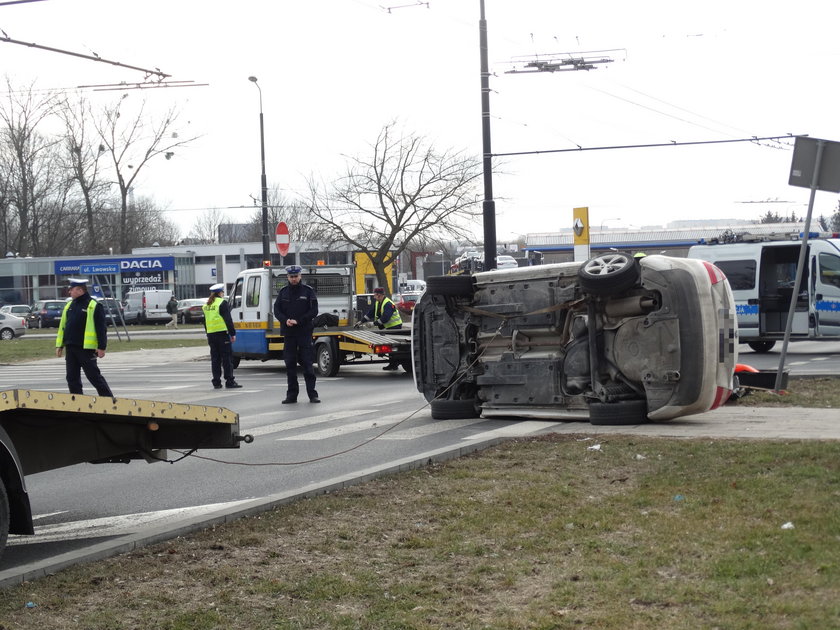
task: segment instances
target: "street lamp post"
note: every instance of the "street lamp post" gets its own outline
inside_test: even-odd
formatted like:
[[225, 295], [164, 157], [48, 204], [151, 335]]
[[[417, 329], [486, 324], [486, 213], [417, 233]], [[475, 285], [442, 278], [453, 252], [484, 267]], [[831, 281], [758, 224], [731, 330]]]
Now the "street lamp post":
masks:
[[267, 185], [265, 165], [264, 124], [261, 89], [256, 76], [249, 76], [248, 80], [254, 83], [259, 92], [259, 102], [260, 106], [259, 110], [260, 132], [261, 170], [261, 190], [262, 214], [261, 218], [262, 228], [262, 254], [264, 262], [270, 260], [269, 242], [268, 219]]

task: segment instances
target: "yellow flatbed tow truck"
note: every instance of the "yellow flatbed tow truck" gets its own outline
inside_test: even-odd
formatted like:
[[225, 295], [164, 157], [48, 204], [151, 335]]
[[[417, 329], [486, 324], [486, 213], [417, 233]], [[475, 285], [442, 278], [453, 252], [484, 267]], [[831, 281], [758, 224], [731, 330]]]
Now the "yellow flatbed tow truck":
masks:
[[223, 407], [122, 398], [112, 398], [21, 389], [0, 390], [0, 554], [4, 548], [9, 533], [26, 535], [35, 533], [25, 479], [27, 475], [82, 463], [128, 463], [133, 460], [167, 461], [167, 449], [239, 448], [240, 442], [253, 442], [251, 435], [239, 435], [239, 415]]

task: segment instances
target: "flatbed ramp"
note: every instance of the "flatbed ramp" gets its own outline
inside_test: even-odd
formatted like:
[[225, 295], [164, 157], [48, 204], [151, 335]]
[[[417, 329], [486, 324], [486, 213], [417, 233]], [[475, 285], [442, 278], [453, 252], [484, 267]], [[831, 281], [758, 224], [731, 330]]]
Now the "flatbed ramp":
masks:
[[61, 393], [24, 389], [0, 390], [0, 427], [8, 435], [20, 460], [22, 471], [26, 475], [84, 462], [123, 462], [135, 459], [151, 461], [166, 459], [165, 449], [238, 448], [241, 441], [251, 442], [250, 436], [239, 436], [239, 414], [222, 407], [124, 398], [117, 398]]

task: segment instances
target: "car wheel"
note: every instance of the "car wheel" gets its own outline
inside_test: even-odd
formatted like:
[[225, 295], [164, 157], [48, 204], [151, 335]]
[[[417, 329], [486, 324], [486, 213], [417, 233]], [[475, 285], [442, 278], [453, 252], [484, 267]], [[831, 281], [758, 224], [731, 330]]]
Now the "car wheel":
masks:
[[5, 328], [0, 331], [0, 339], [5, 340], [12, 340], [14, 337], [14, 333], [11, 329]]
[[611, 403], [593, 402], [589, 403], [589, 416], [591, 425], [634, 425], [647, 423], [647, 403], [643, 400], [630, 400]]
[[619, 293], [635, 285], [639, 278], [639, 267], [636, 261], [628, 254], [619, 251], [594, 257], [586, 261], [578, 272], [580, 284], [584, 291], [595, 295], [606, 295], [614, 293]]
[[774, 347], [776, 342], [771, 340], [772, 341], [752, 341], [748, 342], [748, 346], [756, 353], [767, 353]]
[[38, 329], [42, 329], [44, 326], [43, 327], [43, 322], [41, 318], [39, 318], [37, 322], [37, 327]]
[[435, 276], [427, 278], [427, 283], [426, 292], [433, 295], [460, 297], [469, 297], [473, 295], [474, 291], [473, 280], [471, 276], [467, 275], [461, 276]]
[[476, 418], [480, 415], [476, 408], [476, 399], [456, 400], [437, 399], [430, 402], [431, 415], [433, 419], [461, 419]]
[[317, 345], [316, 352], [316, 372], [323, 377], [331, 377], [336, 375], [339, 370], [339, 363], [337, 359], [336, 352], [331, 343], [328, 341]]

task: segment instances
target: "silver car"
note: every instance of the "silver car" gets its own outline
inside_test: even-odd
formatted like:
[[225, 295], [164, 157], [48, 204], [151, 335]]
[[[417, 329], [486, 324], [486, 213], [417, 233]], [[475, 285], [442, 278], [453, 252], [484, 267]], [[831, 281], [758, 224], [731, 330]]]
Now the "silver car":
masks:
[[664, 420], [706, 411], [722, 404], [730, 397], [736, 360], [737, 332], [732, 294], [724, 274], [712, 264], [703, 261], [662, 256], [635, 258], [620, 252], [598, 256], [583, 263], [561, 263], [479, 273], [472, 276], [429, 277], [426, 291], [414, 308], [412, 346], [416, 386], [429, 402], [433, 418], [498, 417], [511, 416], [559, 419], [587, 419], [594, 424], [637, 424], [648, 420]]
[[0, 339], [5, 340], [9, 340], [23, 336], [26, 332], [26, 320], [21, 317], [7, 313], [0, 313]]

